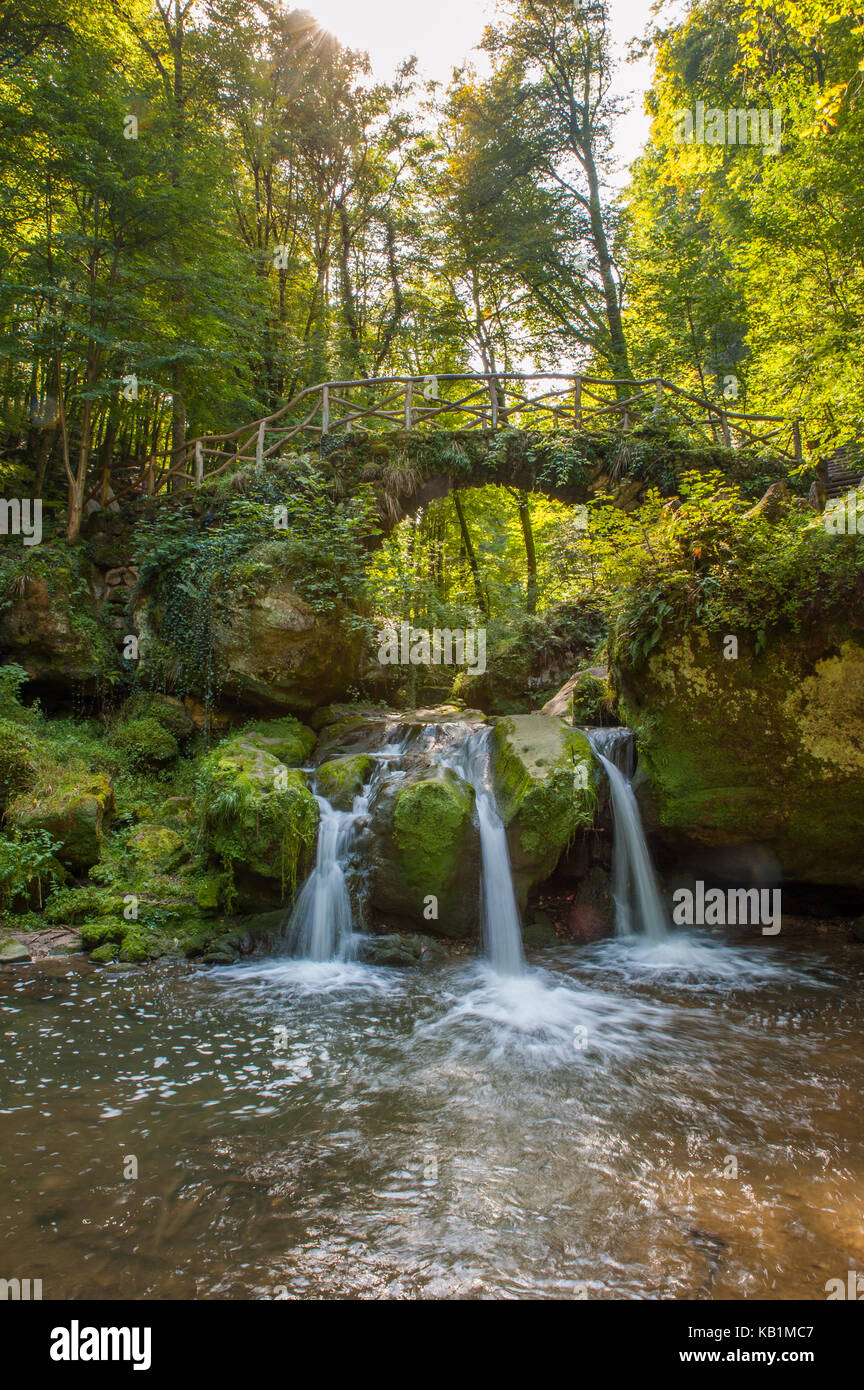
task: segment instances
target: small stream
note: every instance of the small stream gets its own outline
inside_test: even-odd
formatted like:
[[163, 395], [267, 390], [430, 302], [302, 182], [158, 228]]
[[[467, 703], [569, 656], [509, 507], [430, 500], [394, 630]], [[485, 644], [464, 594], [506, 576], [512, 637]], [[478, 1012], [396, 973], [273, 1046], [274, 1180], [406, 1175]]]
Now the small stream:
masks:
[[347, 813], [323, 804], [318, 862], [298, 901], [288, 935], [292, 953], [218, 969], [166, 964], [114, 972], [78, 958], [2, 972], [3, 1035], [0, 1039], [0, 1263], [5, 1274], [42, 1278], [45, 1298], [356, 1297], [824, 1298], [825, 1282], [864, 1262], [859, 1196], [864, 1170], [858, 1106], [864, 1082], [858, 955], [843, 943], [797, 947], [782, 937], [731, 945], [704, 933], [652, 930], [626, 775], [607, 748], [619, 839], [619, 927], [641, 926], [590, 946], [562, 946], [523, 957], [504, 835], [491, 788], [485, 730], [450, 739], [438, 732], [441, 762], [474, 785], [483, 856], [486, 959], [409, 969], [377, 968], [353, 960], [357, 924], [349, 891], [351, 856], [381, 765]]

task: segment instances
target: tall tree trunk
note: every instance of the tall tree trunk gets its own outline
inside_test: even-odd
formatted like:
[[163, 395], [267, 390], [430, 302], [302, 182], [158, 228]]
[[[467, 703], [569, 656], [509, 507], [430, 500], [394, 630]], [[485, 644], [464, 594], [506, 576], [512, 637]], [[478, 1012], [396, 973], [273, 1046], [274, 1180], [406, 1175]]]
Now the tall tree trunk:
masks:
[[466, 557], [471, 571], [477, 604], [485, 618], [489, 617], [488, 596], [483, 585], [473, 543], [467, 523], [458, 490], [453, 490], [452, 495]]
[[530, 500], [528, 492], [524, 490], [515, 491], [510, 490], [516, 501], [523, 537], [526, 555], [526, 611], [530, 614], [536, 613], [537, 601], [537, 570], [536, 549], [530, 510]]

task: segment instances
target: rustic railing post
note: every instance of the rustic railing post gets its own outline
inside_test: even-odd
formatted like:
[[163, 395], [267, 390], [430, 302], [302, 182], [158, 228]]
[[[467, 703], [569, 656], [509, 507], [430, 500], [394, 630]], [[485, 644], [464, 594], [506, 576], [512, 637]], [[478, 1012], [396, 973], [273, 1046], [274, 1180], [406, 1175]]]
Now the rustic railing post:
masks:
[[655, 412], [659, 413], [663, 407], [663, 402], [664, 398], [662, 378], [658, 377], [655, 381]]
[[732, 440], [727, 415], [725, 411], [720, 411], [720, 419], [725, 447], [732, 448]]
[[263, 467], [264, 446], [265, 436], [265, 422], [262, 420], [259, 424], [256, 443], [256, 467]]
[[488, 384], [491, 406], [491, 427], [493, 431], [497, 429], [498, 423], [498, 400], [496, 383], [494, 378], [490, 376], [488, 379]]
[[409, 380], [406, 385], [405, 398], [405, 427], [406, 431], [411, 431], [413, 427], [413, 411], [412, 407], [413, 395], [413, 381]]
[[330, 409], [329, 386], [322, 386], [322, 419], [321, 432], [323, 436], [329, 434], [330, 418]]
[[155, 494], [155, 454], [149, 456], [145, 480], [145, 486], [147, 494], [151, 496]]
[[196, 483], [200, 485], [204, 480], [204, 468], [203, 445], [201, 441], [197, 440], [195, 444], [195, 471]]
[[583, 424], [582, 413], [582, 380], [581, 375], [574, 378], [574, 417], [576, 428], [581, 429]]

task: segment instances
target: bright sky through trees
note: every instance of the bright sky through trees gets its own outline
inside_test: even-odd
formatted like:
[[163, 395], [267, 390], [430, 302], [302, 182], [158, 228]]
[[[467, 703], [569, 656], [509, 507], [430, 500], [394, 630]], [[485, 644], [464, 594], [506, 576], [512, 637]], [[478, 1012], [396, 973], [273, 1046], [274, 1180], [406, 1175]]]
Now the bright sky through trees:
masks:
[[[428, 0], [420, 4], [402, 3], [398, 0], [307, 0], [308, 9], [345, 44], [368, 52], [377, 76], [390, 77], [401, 60], [416, 53], [423, 75], [447, 83], [453, 68], [460, 65], [479, 41], [486, 23], [493, 17], [496, 0]], [[617, 85], [622, 96], [634, 98], [616, 125], [616, 152], [621, 171], [613, 182], [624, 183], [626, 166], [635, 158], [648, 133], [641, 97], [650, 84], [651, 66], [649, 58], [628, 65], [623, 62], [629, 40], [642, 33], [651, 15], [652, 0], [611, 0], [610, 8], [616, 49], [621, 60]], [[682, 8], [673, 4], [666, 9]]]

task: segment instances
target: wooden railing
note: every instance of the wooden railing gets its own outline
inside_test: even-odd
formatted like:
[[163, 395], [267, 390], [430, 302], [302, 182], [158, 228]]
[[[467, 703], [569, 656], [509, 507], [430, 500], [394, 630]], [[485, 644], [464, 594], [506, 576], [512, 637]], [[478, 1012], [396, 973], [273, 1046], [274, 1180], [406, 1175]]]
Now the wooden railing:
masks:
[[[285, 405], [268, 416], [224, 434], [201, 436], [127, 470], [132, 474], [113, 495], [118, 498], [131, 492], [152, 494], [168, 486], [199, 485], [242, 463], [266, 464], [296, 439], [320, 445], [326, 437], [348, 436], [358, 424], [368, 431], [469, 430], [492, 432], [504, 428], [626, 433], [642, 423], [673, 424], [707, 443], [735, 448], [758, 447], [796, 464], [803, 461], [800, 421], [792, 417], [740, 413], [687, 391], [663, 379], [621, 380], [559, 373], [490, 375], [450, 373], [413, 377], [397, 376], [321, 383], [304, 389]], [[105, 499], [107, 478], [89, 495]]]

